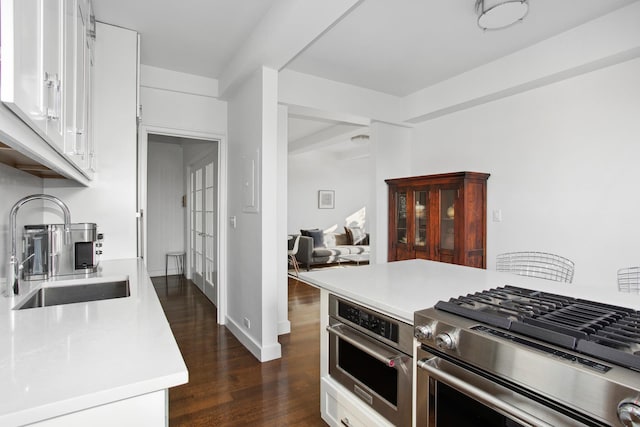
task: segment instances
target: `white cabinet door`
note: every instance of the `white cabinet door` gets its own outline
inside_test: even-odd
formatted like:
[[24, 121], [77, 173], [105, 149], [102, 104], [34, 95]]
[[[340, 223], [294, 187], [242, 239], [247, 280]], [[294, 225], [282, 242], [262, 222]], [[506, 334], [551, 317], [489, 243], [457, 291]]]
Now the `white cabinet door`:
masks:
[[63, 65], [64, 61], [63, 14], [63, 0], [42, 0], [43, 8], [43, 43], [44, 83], [44, 96], [47, 128], [46, 133], [54, 147], [62, 151], [64, 150], [64, 129], [62, 107], [63, 109]]
[[91, 15], [89, 3], [85, 0], [66, 0], [64, 5], [65, 9], [64, 19], [65, 53], [64, 81], [65, 85], [64, 100], [64, 124], [65, 128], [64, 143], [64, 152], [75, 164], [83, 170], [88, 170], [90, 165], [89, 152], [89, 128], [88, 124], [91, 63], [90, 24]]
[[95, 26], [95, 19], [91, 0], [82, 0], [85, 7], [86, 25], [87, 25], [84, 42], [85, 43], [84, 68], [85, 73], [84, 90], [84, 118], [85, 122], [84, 127], [85, 131], [87, 158], [87, 164], [86, 171], [90, 174], [96, 171], [96, 157], [93, 130], [93, 101], [94, 61], [94, 50], [96, 29]]
[[0, 26], [1, 31], [2, 49], [0, 99], [41, 135], [46, 135], [47, 123], [47, 117], [45, 109], [45, 93], [43, 53], [43, 0], [2, 0], [0, 6], [2, 10]]

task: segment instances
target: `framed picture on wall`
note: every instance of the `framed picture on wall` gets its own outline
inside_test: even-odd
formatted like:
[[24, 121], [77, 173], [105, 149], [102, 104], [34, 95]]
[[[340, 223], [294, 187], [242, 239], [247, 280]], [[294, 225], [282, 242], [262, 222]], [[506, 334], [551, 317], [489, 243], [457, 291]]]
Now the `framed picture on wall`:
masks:
[[318, 209], [333, 209], [335, 206], [335, 192], [332, 190], [318, 190]]

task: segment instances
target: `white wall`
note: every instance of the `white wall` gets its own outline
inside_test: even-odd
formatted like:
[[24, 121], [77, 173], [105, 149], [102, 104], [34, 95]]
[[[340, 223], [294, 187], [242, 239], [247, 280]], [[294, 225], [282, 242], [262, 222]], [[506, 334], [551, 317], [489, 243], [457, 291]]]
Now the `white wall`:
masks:
[[[152, 136], [150, 136], [148, 145], [147, 192], [148, 201], [147, 210], [147, 248], [146, 261], [147, 269], [151, 276], [160, 276], [165, 274], [166, 253], [174, 251], [185, 251], [185, 209], [182, 205], [182, 197], [185, 193], [185, 188], [183, 166], [183, 145], [170, 143], [152, 142]], [[169, 264], [170, 274], [176, 274], [176, 266], [173, 260]]]
[[[287, 233], [292, 234], [299, 234], [301, 229], [317, 228], [343, 233], [348, 218], [364, 210], [367, 219], [369, 215], [369, 208], [368, 204], [372, 182], [370, 176], [370, 163], [368, 158], [348, 159], [339, 159], [329, 153], [319, 151], [292, 155], [288, 156], [288, 192]], [[335, 190], [335, 209], [318, 209], [318, 194], [319, 190]], [[368, 221], [364, 226], [366, 231], [370, 231]]]
[[495, 256], [504, 251], [533, 250], [553, 252], [574, 260], [576, 264], [575, 282], [615, 289], [617, 268], [640, 264], [640, 200], [636, 196], [640, 173], [638, 162], [640, 155], [640, 86], [637, 79], [640, 74], [640, 59], [636, 59], [427, 122], [415, 129], [412, 157], [412, 175], [467, 170], [491, 173], [488, 183], [488, 209], [490, 221], [492, 210], [502, 210], [503, 221], [488, 223], [488, 268], [495, 268]]
[[[33, 194], [38, 194], [43, 192], [43, 180], [27, 173], [0, 163], [0, 192], [2, 196], [0, 198], [0, 278], [2, 285], [0, 285], [0, 294], [4, 291], [4, 287], [8, 273], [8, 267], [10, 248], [9, 212], [16, 202], [26, 196]], [[19, 257], [21, 250], [21, 241], [22, 227], [27, 224], [38, 224], [43, 223], [43, 213], [42, 215], [43, 202], [39, 201], [32, 201], [22, 206], [19, 211], [17, 217], [18, 232], [17, 237], [17, 251]]]
[[[93, 131], [97, 161], [97, 171], [89, 187], [79, 188], [69, 181], [46, 179], [44, 191], [58, 197], [70, 207], [72, 222], [97, 222], [99, 232], [104, 234], [103, 252], [102, 259], [132, 258], [137, 256], [136, 211], [136, 141], [137, 33], [119, 27], [98, 23], [96, 29], [93, 108], [94, 126]], [[46, 216], [47, 222], [58, 221], [57, 215], [49, 220]]]
[[142, 122], [144, 126], [165, 128], [175, 130], [186, 130], [193, 132], [226, 135], [227, 123], [227, 103], [217, 99], [217, 80], [146, 66], [141, 66], [141, 86], [140, 93], [142, 108]]
[[[228, 302], [227, 326], [242, 343], [260, 360], [264, 361], [280, 357], [280, 345], [277, 341], [278, 308], [277, 273], [277, 243], [285, 243], [284, 236], [278, 240], [276, 223], [277, 129], [277, 71], [261, 67], [229, 97], [229, 139], [228, 216], [236, 218], [236, 228], [230, 228], [228, 236]], [[253, 203], [248, 193], [251, 188], [255, 188], [257, 198]], [[245, 326], [245, 318], [249, 321], [250, 327]], [[252, 162], [257, 166], [254, 170], [251, 166]], [[259, 179], [251, 178], [255, 174]]]
[[385, 179], [410, 176], [412, 148], [411, 139], [411, 129], [380, 122], [374, 122], [371, 126], [371, 133], [372, 155], [370, 160], [373, 173], [369, 178], [373, 184], [370, 197], [371, 203], [375, 208], [369, 216], [371, 221], [371, 230], [375, 230], [371, 236], [371, 256], [372, 262], [381, 263], [387, 262], [388, 256], [388, 230], [389, 192]]

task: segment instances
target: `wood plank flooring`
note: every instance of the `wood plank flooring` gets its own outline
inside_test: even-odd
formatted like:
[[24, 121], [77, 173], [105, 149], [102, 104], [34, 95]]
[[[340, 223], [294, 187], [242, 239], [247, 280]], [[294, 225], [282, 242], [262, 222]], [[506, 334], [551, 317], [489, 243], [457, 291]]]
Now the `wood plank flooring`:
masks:
[[289, 277], [289, 316], [292, 332], [279, 338], [282, 348], [282, 359], [261, 363], [250, 354], [225, 327], [216, 324], [216, 309], [192, 282], [178, 276], [152, 278], [153, 283], [189, 371], [189, 383], [169, 390], [169, 408], [170, 427], [229, 426], [326, 426], [320, 416], [319, 349], [319, 290]]

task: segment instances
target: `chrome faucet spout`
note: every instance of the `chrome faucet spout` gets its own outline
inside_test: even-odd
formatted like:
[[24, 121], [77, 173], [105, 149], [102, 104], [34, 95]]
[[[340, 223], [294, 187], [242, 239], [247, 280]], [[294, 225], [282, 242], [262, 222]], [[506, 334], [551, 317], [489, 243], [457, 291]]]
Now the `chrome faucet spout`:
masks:
[[10, 220], [9, 225], [11, 236], [11, 249], [7, 285], [12, 290], [7, 292], [7, 297], [12, 293], [19, 294], [19, 276], [21, 263], [17, 257], [17, 226], [16, 222], [17, 214], [21, 206], [30, 201], [35, 200], [45, 200], [50, 201], [58, 205], [62, 211], [64, 216], [65, 244], [70, 244], [71, 218], [70, 212], [66, 204], [56, 197], [45, 194], [34, 194], [23, 198], [16, 202], [10, 211]]

